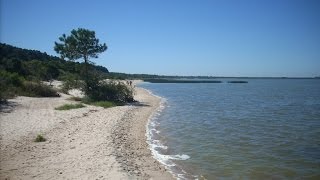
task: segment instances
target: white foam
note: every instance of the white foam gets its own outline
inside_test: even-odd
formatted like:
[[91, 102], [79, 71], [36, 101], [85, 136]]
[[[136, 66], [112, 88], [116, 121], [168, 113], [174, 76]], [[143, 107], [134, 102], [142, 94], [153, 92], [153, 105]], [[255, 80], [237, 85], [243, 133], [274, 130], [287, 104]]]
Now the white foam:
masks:
[[156, 128], [160, 123], [154, 120], [158, 119], [157, 118], [166, 107], [170, 107], [167, 104], [167, 99], [161, 97], [154, 94], [149, 90], [145, 89], [148, 93], [161, 99], [160, 104], [160, 105], [156, 111], [149, 117], [148, 122], [146, 125], [146, 132], [147, 142], [154, 158], [164, 165], [165, 165], [166, 169], [170, 172], [178, 179], [184, 179], [182, 174], [174, 174], [170, 168], [176, 166], [176, 164], [171, 160], [186, 160], [190, 158], [191, 157], [185, 154], [169, 155], [167, 155], [162, 154], [158, 151], [160, 147], [162, 149], [167, 149], [168, 147], [162, 144], [160, 140], [153, 139], [153, 132], [160, 133], [160, 131], [156, 130]]
[[170, 159], [179, 160], [186, 160], [190, 158], [191, 157], [185, 154], [181, 154], [183, 155], [173, 155], [169, 156]]

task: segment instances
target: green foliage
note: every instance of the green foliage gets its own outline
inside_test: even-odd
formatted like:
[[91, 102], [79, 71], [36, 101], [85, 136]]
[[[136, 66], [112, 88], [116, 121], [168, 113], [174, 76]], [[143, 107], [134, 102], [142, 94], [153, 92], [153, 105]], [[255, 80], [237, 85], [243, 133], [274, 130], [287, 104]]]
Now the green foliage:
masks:
[[23, 84], [22, 91], [18, 94], [20, 95], [34, 97], [57, 97], [61, 96], [57, 93], [58, 92], [49, 86], [44, 84], [37, 82], [25, 81]]
[[[21, 76], [28, 80], [49, 81], [53, 79], [62, 79], [65, 75], [72, 74], [81, 77], [81, 72], [85, 67], [84, 63], [75, 62], [67, 61], [61, 59], [57, 57], [48, 55], [39, 51], [25, 49], [19, 48], [12, 46], [6, 44], [0, 43], [0, 70], [6, 71], [12, 73], [17, 73]], [[108, 69], [104, 67], [89, 64], [88, 67], [101, 73], [106, 75], [108, 73]]]
[[23, 85], [23, 83], [24, 79], [16, 73], [11, 73], [6, 71], [0, 70], [0, 102], [2, 102], [9, 98], [11, 98], [15, 96], [20, 90], [20, 89]]
[[54, 109], [57, 110], [67, 110], [81, 108], [86, 107], [84, 105], [80, 103], [81, 104], [67, 104], [60, 106]]
[[12, 98], [16, 95], [18, 95], [36, 97], [59, 97], [59, 95], [56, 90], [52, 89], [50, 86], [37, 82], [26, 81], [22, 76], [18, 75], [18, 73], [13, 73], [1, 70], [0, 71], [0, 101], [4, 101], [9, 98]]
[[39, 136], [38, 134], [35, 140], [35, 142], [45, 142], [46, 140], [47, 139], [43, 137], [43, 136], [39, 134]]
[[124, 103], [111, 101], [95, 101], [89, 98], [89, 97], [85, 97], [81, 99], [82, 103], [89, 104], [89, 105], [98, 106], [106, 108], [108, 108], [116, 106], [120, 106], [124, 105]]
[[97, 58], [99, 54], [107, 50], [107, 47], [105, 43], [103, 44], [99, 44], [99, 40], [95, 36], [95, 32], [87, 29], [79, 28], [77, 30], [73, 29], [68, 37], [64, 34], [60, 37], [59, 38], [60, 43], [56, 42], [55, 43], [54, 50], [59, 54], [60, 54], [62, 59], [67, 58], [72, 61], [74, 61], [78, 59], [83, 58], [84, 62], [84, 72], [85, 88], [85, 92], [88, 92], [91, 87], [89, 83], [89, 78], [90, 80], [89, 73], [90, 63], [89, 58]]
[[100, 81], [99, 83], [93, 84], [92, 85], [90, 90], [86, 92], [86, 95], [91, 99], [95, 101], [110, 101], [117, 102], [121, 103], [132, 102], [134, 101], [133, 96], [133, 90], [124, 84], [120, 82], [113, 81], [107, 82]]
[[106, 108], [114, 107], [115, 106], [119, 105], [121, 104], [109, 101], [97, 101], [95, 102], [91, 102], [90, 105], [98, 106]]
[[95, 36], [95, 32], [87, 29], [82, 28], [78, 28], [77, 30], [73, 29], [70, 36], [66, 36], [64, 33], [59, 39], [60, 43], [55, 42], [55, 45], [54, 50], [59, 54], [60, 54], [63, 59], [67, 58], [70, 60], [75, 60], [77, 59], [84, 58], [85, 63], [89, 63], [88, 60], [89, 57], [93, 58], [97, 58], [99, 53], [100, 53], [104, 52], [107, 48], [106, 44], [99, 44], [99, 40]]

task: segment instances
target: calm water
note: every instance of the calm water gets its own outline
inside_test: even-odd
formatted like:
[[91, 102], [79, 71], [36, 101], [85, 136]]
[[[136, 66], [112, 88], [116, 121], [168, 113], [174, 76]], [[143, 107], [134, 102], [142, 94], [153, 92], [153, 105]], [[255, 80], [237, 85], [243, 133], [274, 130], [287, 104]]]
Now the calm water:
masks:
[[253, 79], [247, 84], [230, 84], [226, 83], [216, 84], [154, 84], [146, 83], [141, 86], [164, 98], [163, 107], [154, 117], [149, 124], [150, 137], [150, 143], [153, 147], [155, 156], [181, 179], [315, 179], [320, 179], [320, 80], [262, 79]]

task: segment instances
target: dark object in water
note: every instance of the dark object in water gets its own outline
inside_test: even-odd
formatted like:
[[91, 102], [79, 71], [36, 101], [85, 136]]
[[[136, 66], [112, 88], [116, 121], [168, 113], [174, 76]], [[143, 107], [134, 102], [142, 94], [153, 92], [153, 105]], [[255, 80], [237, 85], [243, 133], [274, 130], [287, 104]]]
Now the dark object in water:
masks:
[[145, 82], [156, 83], [220, 83], [223, 81], [211, 80], [185, 80], [169, 79], [144, 79]]
[[248, 81], [228, 81], [228, 83], [248, 83]]

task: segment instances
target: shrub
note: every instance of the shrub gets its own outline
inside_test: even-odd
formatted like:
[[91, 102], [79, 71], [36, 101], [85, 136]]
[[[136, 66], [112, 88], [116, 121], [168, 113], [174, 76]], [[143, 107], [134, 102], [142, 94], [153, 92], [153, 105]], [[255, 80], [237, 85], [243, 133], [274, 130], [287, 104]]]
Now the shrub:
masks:
[[81, 104], [67, 104], [60, 106], [54, 109], [57, 110], [67, 110], [81, 108], [86, 107], [84, 105], [80, 103]]
[[0, 102], [2, 102], [6, 100], [7, 98], [11, 98], [15, 96], [19, 91], [23, 84], [24, 78], [20, 76], [16, 73], [12, 73], [2, 70], [0, 70]]
[[98, 106], [105, 108], [108, 108], [113, 107], [119, 105], [117, 103], [108, 101], [98, 101], [90, 103], [91, 105]]
[[38, 134], [35, 140], [35, 142], [45, 142], [46, 140], [43, 136], [39, 134], [39, 136]]
[[109, 101], [121, 103], [132, 102], [134, 101], [133, 96], [133, 90], [124, 84], [120, 82], [110, 81], [112, 82], [100, 82], [96, 84], [92, 84], [88, 89], [86, 93], [87, 96], [94, 101]]
[[102, 107], [107, 108], [118, 106], [121, 106], [125, 104], [120, 102], [106, 101], [95, 101], [86, 96], [87, 97], [82, 98], [82, 103], [89, 104], [89, 105], [98, 106]]
[[47, 85], [43, 84], [39, 82], [37, 82], [25, 81], [23, 85], [22, 92], [19, 94], [21, 95], [35, 97], [57, 97], [61, 96], [56, 92], [58, 91], [55, 90], [51, 87]]

